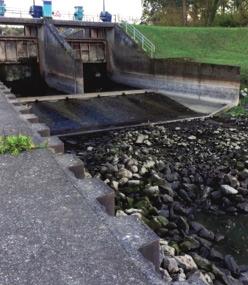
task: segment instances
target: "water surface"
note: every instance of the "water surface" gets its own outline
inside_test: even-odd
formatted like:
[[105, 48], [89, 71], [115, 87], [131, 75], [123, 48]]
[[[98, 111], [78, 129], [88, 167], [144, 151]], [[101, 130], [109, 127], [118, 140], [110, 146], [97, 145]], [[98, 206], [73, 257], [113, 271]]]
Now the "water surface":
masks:
[[225, 236], [225, 239], [218, 244], [215, 248], [225, 255], [230, 254], [233, 256], [240, 265], [244, 264], [248, 264], [248, 216], [241, 215], [239, 216], [215, 216], [207, 214], [202, 214], [202, 213], [198, 215], [198, 221], [216, 234], [220, 234]]

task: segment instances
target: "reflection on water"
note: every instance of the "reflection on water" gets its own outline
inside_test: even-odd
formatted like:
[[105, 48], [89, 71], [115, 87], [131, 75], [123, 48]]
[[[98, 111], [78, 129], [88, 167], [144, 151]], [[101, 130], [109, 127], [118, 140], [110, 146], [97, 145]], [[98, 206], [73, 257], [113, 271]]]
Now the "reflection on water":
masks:
[[217, 249], [224, 254], [231, 254], [236, 260], [240, 264], [248, 264], [248, 216], [218, 216], [214, 216], [207, 214], [199, 214], [197, 220], [202, 224], [217, 234], [221, 234], [225, 236], [225, 239], [216, 246], [216, 250]]

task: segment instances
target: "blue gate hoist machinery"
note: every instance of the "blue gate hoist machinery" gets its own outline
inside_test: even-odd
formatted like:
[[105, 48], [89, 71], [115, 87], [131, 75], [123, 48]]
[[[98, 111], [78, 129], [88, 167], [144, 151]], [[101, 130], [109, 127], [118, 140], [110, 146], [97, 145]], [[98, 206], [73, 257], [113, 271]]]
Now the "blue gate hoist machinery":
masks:
[[83, 6], [75, 6], [74, 9], [75, 9], [74, 14], [74, 20], [78, 21], [82, 21], [84, 17], [84, 11]]
[[52, 0], [43, 0], [43, 6], [41, 6], [35, 5], [35, 0], [33, 0], [33, 6], [30, 7], [30, 9], [29, 14], [34, 18], [43, 18], [41, 17], [48, 18], [52, 18]]
[[6, 5], [4, 0], [0, 0], [0, 16], [5, 16], [6, 10]]
[[112, 20], [112, 15], [108, 12], [105, 10], [105, 0], [103, 0], [103, 10], [100, 14], [100, 19], [104, 22], [111, 22]]

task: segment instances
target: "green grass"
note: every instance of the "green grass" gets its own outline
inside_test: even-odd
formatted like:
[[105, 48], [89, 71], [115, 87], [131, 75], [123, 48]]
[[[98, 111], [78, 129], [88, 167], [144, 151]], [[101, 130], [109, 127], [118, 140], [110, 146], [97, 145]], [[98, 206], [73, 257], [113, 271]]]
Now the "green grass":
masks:
[[245, 107], [246, 106], [248, 105], [248, 97], [247, 97], [240, 99], [239, 105], [233, 108], [225, 114], [228, 116], [237, 117], [248, 117], [248, 112]]
[[160, 58], [185, 58], [197, 61], [209, 63], [233, 65], [241, 66], [241, 77], [242, 81], [246, 86], [248, 83], [248, 28], [204, 28], [202, 27], [198, 28], [186, 27], [188, 28], [178, 27], [167, 27], [155, 26], [137, 25], [136, 27], [156, 45], [156, 52], [155, 57]]

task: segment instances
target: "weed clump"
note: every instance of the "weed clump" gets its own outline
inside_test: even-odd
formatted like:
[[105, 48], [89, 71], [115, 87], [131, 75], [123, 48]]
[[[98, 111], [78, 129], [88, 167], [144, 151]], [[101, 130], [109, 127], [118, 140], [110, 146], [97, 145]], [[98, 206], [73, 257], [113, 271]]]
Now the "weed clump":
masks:
[[32, 138], [28, 136], [22, 135], [12, 135], [8, 136], [0, 136], [0, 155], [9, 154], [16, 156], [25, 151], [31, 151], [31, 150], [36, 148], [35, 144], [33, 142]]

